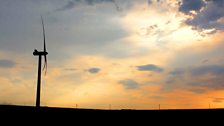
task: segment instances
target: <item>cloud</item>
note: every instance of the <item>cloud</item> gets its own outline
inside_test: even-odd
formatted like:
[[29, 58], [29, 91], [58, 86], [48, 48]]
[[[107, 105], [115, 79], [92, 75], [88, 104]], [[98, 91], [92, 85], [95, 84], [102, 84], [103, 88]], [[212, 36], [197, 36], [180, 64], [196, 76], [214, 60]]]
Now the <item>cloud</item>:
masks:
[[129, 79], [125, 79], [127, 80], [123, 80], [118, 83], [122, 84], [126, 89], [135, 89], [139, 88], [140, 84], [139, 86], [139, 82], [138, 84], [135, 80]]
[[88, 73], [95, 74], [100, 72], [100, 68], [91, 68], [86, 71], [90, 72]]
[[203, 0], [183, 0], [179, 9], [181, 12], [188, 13], [191, 11], [196, 11], [196, 12], [200, 11], [200, 10], [204, 5], [205, 7], [205, 2], [204, 4]]
[[224, 73], [224, 66], [222, 65], [204, 65], [206, 66], [191, 67], [187, 69], [183, 68], [182, 69], [180, 68], [173, 71], [169, 73], [168, 77], [166, 81], [167, 87], [164, 87], [170, 89], [180, 87], [188, 90], [195, 93], [203, 93], [210, 90], [223, 90], [224, 88], [224, 77], [223, 79]]
[[140, 71], [147, 71], [158, 72], [162, 72], [163, 70], [163, 68], [160, 68], [160, 67], [153, 64], [146, 64], [148, 65], [137, 66], [137, 69]]
[[87, 4], [92, 5], [95, 3], [108, 2], [114, 2], [114, 0], [84, 0]]
[[68, 71], [77, 71], [77, 69], [75, 68], [66, 68], [63, 70]]
[[148, 0], [148, 5], [152, 4], [152, 0]]
[[62, 7], [58, 9], [55, 10], [58, 11], [63, 11], [72, 9], [78, 4], [83, 3], [88, 5], [92, 5], [103, 2], [110, 2], [115, 4], [116, 8], [118, 7], [117, 2], [116, 4], [114, 0], [69, 0], [66, 5], [65, 5]]
[[218, 65], [206, 65], [208, 66], [203, 66], [196, 68], [192, 70], [191, 71], [192, 75], [197, 75], [210, 74], [208, 73], [215, 75], [220, 75], [224, 74], [224, 66]]
[[60, 11], [69, 10], [75, 7], [78, 1], [79, 2], [82, 0], [69, 0], [66, 5], [58, 9], [56, 9], [56, 11]]
[[224, 5], [224, 1], [222, 0], [208, 0], [204, 1], [200, 0], [194, 1], [196, 0], [183, 0], [183, 1], [179, 9], [182, 12], [186, 14], [190, 14], [192, 10], [197, 12], [193, 16], [193, 18], [190, 18], [186, 20], [186, 22], [187, 24], [192, 26], [199, 30], [202, 29], [209, 29], [224, 30], [224, 23], [222, 20], [224, 17], [224, 10], [223, 12]]
[[153, 35], [158, 34], [158, 33], [160, 30], [156, 24], [155, 25], [151, 25], [147, 27], [143, 28], [140, 29], [140, 32], [137, 32], [138, 35], [143, 36]]
[[14, 61], [10, 60], [0, 59], [0, 67], [5, 68], [10, 68], [14, 67], [16, 63]]
[[175, 76], [181, 75], [185, 72], [184, 71], [183, 69], [177, 69], [175, 70], [170, 72], [169, 74]]
[[188, 89], [191, 91], [198, 94], [206, 93], [206, 91], [202, 89], [198, 88], [191, 88], [193, 89]]
[[224, 98], [213, 98], [213, 102], [220, 103], [224, 101]]

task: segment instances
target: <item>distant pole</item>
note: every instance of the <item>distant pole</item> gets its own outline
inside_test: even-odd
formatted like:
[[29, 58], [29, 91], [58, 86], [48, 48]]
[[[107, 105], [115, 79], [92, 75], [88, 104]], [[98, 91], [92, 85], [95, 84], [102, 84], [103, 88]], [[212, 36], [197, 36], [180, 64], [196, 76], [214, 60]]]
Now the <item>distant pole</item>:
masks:
[[76, 110], [78, 108], [78, 104], [76, 104]]
[[39, 108], [40, 106], [40, 96], [41, 82], [41, 61], [42, 57], [41, 56], [43, 55], [39, 55], [38, 68], [38, 73], [37, 86], [36, 99], [36, 107]]
[[209, 102], [209, 109], [211, 109], [211, 106]]
[[159, 111], [160, 109], [160, 103], [159, 105]]
[[111, 110], [111, 104], [109, 104], [109, 110]]

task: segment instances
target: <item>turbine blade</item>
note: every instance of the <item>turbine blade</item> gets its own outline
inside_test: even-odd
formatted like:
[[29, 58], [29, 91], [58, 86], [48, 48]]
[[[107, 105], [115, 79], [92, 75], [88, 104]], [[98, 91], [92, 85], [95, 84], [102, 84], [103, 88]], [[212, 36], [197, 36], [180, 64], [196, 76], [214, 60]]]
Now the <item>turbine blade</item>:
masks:
[[43, 70], [45, 69], [45, 76], [47, 72], [47, 57], [46, 44], [45, 31], [44, 21], [42, 16], [41, 15], [41, 19], [43, 31], [43, 35], [44, 47], [44, 51], [46, 54], [44, 56], [44, 62], [45, 60]]
[[47, 72], [47, 57], [48, 56], [44, 55], [44, 64], [43, 71], [45, 68], [45, 76]]
[[43, 35], [44, 47], [44, 52], [46, 52], [46, 43], [45, 34], [45, 30], [43, 18], [41, 15], [42, 26], [43, 30]]

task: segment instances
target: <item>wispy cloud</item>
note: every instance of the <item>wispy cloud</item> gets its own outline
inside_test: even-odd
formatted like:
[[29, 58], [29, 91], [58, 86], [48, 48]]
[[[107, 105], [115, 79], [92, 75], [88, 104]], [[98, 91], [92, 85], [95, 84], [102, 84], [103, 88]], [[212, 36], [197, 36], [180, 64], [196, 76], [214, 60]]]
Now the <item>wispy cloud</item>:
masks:
[[0, 67], [5, 68], [11, 68], [15, 66], [17, 64], [15, 62], [11, 60], [1, 59], [0, 60]]
[[126, 89], [135, 89], [139, 88], [140, 84], [139, 86], [139, 82], [138, 84], [135, 80], [131, 79], [127, 79], [125, 80], [121, 80], [119, 83], [123, 85]]
[[65, 5], [62, 7], [58, 9], [55, 10], [58, 11], [62, 11], [69, 10], [75, 7], [78, 1], [79, 2], [82, 0], [69, 0], [66, 5]]
[[77, 71], [77, 69], [75, 68], [66, 68], [63, 70], [68, 71]]
[[213, 98], [213, 102], [220, 103], [224, 101], [224, 98]]
[[73, 9], [76, 5], [81, 3], [89, 5], [93, 5], [99, 3], [105, 2], [109, 2], [114, 3], [115, 6], [118, 11], [120, 9], [117, 3], [113, 0], [69, 0], [65, 5], [58, 9], [55, 10], [58, 11], [63, 11]]

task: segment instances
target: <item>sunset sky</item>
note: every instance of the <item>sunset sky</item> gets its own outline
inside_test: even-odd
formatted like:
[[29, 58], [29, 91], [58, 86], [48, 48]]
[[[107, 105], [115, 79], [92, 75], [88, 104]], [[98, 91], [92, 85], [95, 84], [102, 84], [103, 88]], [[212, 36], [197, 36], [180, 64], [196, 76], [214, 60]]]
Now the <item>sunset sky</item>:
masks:
[[43, 50], [43, 40], [40, 14], [44, 19], [45, 25], [48, 56], [48, 70], [47, 74], [42, 76], [41, 101], [41, 106], [74, 107], [87, 108], [108, 109], [110, 104], [113, 109], [158, 109], [159, 103], [163, 109], [184, 108], [208, 108], [210, 106], [214, 108], [224, 107], [224, 0], [0, 0], [0, 104], [27, 105], [35, 106], [36, 96], [37, 74], [38, 57], [33, 57], [33, 49]]

